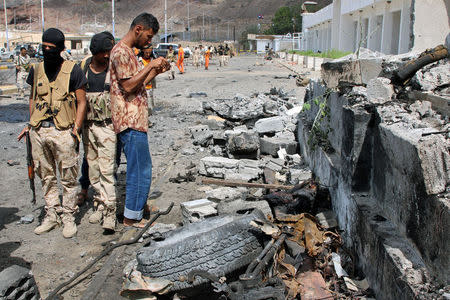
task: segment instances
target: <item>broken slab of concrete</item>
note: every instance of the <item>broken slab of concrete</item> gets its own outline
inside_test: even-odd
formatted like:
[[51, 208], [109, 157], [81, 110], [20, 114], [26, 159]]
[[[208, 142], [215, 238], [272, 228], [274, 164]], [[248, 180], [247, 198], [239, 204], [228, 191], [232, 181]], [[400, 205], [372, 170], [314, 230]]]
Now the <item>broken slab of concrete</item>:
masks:
[[381, 77], [376, 78], [372, 79], [368, 82], [367, 87], [367, 96], [368, 100], [377, 103], [384, 103], [391, 100], [394, 93], [394, 88], [392, 84], [390, 79]]
[[239, 160], [225, 158], [223, 157], [205, 157], [200, 160], [199, 166], [199, 174], [206, 176], [210, 176], [218, 178], [224, 178], [226, 173], [232, 173], [237, 171]]
[[331, 211], [324, 211], [319, 213], [315, 216], [318, 221], [323, 228], [328, 229], [338, 227], [338, 225], [335, 213], [334, 212], [330, 210]]
[[186, 202], [180, 203], [183, 219], [183, 223], [185, 224], [197, 222], [205, 219], [209, 217], [216, 216], [218, 211], [216, 210], [217, 204], [207, 199], [197, 199], [199, 200], [194, 200]]
[[223, 202], [221, 201], [227, 202], [237, 200], [245, 200], [248, 193], [248, 189], [244, 188], [220, 187], [215, 189], [213, 189], [205, 192], [207, 199], [216, 202]]
[[381, 58], [373, 58], [369, 59], [358, 59], [352, 60], [340, 59], [327, 62], [322, 64], [321, 76], [328, 88], [335, 88], [339, 86], [340, 82], [350, 83], [356, 85], [367, 85], [371, 79], [378, 77], [382, 71], [382, 64], [383, 62]]
[[297, 143], [295, 140], [291, 140], [275, 137], [263, 137], [259, 139], [260, 145], [260, 150], [261, 154], [268, 154], [273, 156], [274, 157], [278, 157], [277, 153], [280, 149], [284, 148], [286, 150], [287, 154], [293, 154], [297, 153]]
[[243, 132], [236, 134], [232, 134], [228, 136], [227, 147], [228, 153], [230, 153], [233, 157], [258, 158], [259, 154], [259, 136], [257, 132], [253, 131], [246, 131], [248, 132]]
[[246, 212], [252, 211], [256, 209], [260, 210], [266, 218], [268, 217], [273, 218], [272, 212], [270, 207], [267, 201], [263, 200], [257, 201], [252, 201], [236, 200], [229, 202], [220, 202], [217, 206], [217, 210], [219, 214], [243, 214]]
[[264, 118], [260, 119], [255, 123], [254, 130], [261, 134], [273, 133], [281, 131], [284, 129], [287, 122], [287, 118], [285, 117], [272, 117], [268, 118]]

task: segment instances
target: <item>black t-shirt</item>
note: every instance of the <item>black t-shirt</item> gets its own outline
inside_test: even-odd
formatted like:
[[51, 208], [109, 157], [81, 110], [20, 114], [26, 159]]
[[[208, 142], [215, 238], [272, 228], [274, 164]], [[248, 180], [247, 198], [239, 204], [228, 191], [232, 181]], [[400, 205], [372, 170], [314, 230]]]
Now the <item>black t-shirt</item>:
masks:
[[[69, 88], [69, 92], [72, 92], [83, 87], [83, 86], [87, 84], [87, 80], [85, 75], [81, 69], [79, 65], [74, 65], [70, 75]], [[26, 81], [29, 85], [33, 86], [34, 80], [34, 68], [32, 67], [30, 71]], [[50, 82], [54, 81], [59, 73], [59, 71], [52, 77], [54, 78], [49, 79]]]
[[86, 92], [103, 92], [105, 89], [106, 71], [97, 74], [92, 71], [90, 67], [88, 67], [88, 75], [87, 73], [88, 84]]

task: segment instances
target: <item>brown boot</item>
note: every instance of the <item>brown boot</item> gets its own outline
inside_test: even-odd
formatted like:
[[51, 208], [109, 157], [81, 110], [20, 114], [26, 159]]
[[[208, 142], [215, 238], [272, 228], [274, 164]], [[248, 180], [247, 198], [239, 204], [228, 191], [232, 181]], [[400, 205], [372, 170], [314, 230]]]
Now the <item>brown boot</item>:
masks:
[[38, 235], [50, 231], [59, 225], [60, 225], [61, 221], [59, 217], [54, 209], [49, 209], [46, 214], [45, 218], [39, 226], [35, 228], [34, 233]]
[[115, 231], [116, 223], [116, 209], [114, 208], [107, 208], [105, 211], [105, 213], [103, 219], [103, 226], [102, 224], [103, 229], [111, 231]]
[[64, 213], [62, 217], [63, 229], [63, 234], [64, 238], [70, 238], [76, 235], [77, 231], [77, 227], [75, 223], [75, 219], [73, 215], [73, 214], [68, 213]]
[[98, 204], [96, 209], [94, 206], [95, 211], [89, 217], [89, 223], [93, 224], [100, 223], [104, 216], [105, 210], [106, 210], [103, 204]]

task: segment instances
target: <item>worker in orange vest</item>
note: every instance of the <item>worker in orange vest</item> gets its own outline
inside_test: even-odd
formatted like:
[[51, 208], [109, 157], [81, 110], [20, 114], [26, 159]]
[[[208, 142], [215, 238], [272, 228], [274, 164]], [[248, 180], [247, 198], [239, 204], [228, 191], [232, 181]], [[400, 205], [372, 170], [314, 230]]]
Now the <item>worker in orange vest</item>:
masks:
[[208, 47], [207, 51], [205, 53], [205, 70], [208, 70], [210, 56], [211, 54], [211, 47]]
[[178, 46], [178, 54], [177, 67], [179, 68], [180, 72], [180, 74], [183, 74], [184, 72], [184, 63], [183, 65], [184, 57], [184, 51], [180, 43]]

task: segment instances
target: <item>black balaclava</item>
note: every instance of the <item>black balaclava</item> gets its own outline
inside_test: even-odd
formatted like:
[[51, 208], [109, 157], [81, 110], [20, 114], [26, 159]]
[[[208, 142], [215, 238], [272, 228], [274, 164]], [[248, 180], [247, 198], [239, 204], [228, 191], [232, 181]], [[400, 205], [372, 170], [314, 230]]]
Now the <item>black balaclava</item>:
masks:
[[91, 40], [90, 46], [90, 50], [93, 55], [111, 50], [113, 48], [114, 44], [114, 38], [111, 33], [105, 31], [94, 35]]
[[64, 34], [59, 29], [53, 28], [49, 28], [43, 33], [42, 38], [42, 42], [46, 42], [54, 44], [56, 47], [55, 49], [47, 50], [43, 49], [44, 63], [44, 68], [47, 76], [50, 81], [53, 80], [63, 61], [63, 59], [61, 56], [61, 52], [64, 50], [65, 46], [64, 44], [65, 40]]

